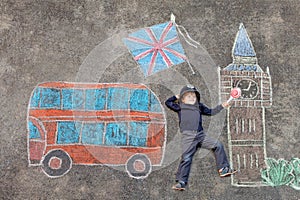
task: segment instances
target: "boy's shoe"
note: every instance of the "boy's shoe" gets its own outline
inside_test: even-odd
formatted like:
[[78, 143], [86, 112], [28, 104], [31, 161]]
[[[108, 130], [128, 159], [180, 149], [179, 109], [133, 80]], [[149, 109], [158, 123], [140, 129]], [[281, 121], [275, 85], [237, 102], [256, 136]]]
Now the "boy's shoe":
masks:
[[171, 188], [175, 190], [184, 191], [185, 190], [186, 184], [182, 181], [180, 181]]
[[225, 167], [219, 170], [219, 175], [220, 177], [224, 177], [229, 176], [237, 172], [237, 171], [228, 167]]

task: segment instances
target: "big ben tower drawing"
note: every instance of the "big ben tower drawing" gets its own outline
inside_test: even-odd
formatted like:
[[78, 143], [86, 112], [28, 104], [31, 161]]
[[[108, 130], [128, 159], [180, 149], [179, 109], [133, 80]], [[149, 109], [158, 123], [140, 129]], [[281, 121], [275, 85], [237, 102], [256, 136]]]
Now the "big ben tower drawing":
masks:
[[265, 168], [266, 151], [265, 114], [265, 108], [271, 106], [272, 100], [272, 96], [271, 79], [268, 66], [265, 73], [258, 64], [256, 54], [250, 39], [243, 24], [240, 24], [239, 30], [236, 36], [232, 51], [233, 62], [223, 69], [219, 68], [220, 82], [220, 93], [223, 102], [230, 96], [230, 91], [237, 86], [241, 89], [241, 97], [232, 101], [232, 106], [228, 109], [227, 118], [227, 124], [229, 153], [231, 165], [240, 172], [230, 178], [233, 186], [248, 187], [262, 186], [260, 170]]

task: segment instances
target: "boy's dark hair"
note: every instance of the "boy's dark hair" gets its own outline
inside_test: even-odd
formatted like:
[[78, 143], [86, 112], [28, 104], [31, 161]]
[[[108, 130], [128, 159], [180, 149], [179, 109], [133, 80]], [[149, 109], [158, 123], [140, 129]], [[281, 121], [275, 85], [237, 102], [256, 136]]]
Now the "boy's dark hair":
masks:
[[188, 92], [194, 92], [196, 95], [198, 102], [200, 102], [200, 93], [197, 89], [197, 88], [192, 85], [189, 84], [185, 86], [181, 89], [180, 93], [180, 97], [179, 100], [182, 101], [183, 95]]

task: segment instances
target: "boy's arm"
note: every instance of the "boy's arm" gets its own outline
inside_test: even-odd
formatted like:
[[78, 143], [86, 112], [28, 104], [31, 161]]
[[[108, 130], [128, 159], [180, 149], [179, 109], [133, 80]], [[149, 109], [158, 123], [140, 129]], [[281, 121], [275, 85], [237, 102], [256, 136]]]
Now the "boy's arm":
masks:
[[207, 115], [211, 116], [216, 114], [220, 112], [222, 109], [223, 111], [225, 104], [223, 107], [223, 104], [218, 105], [214, 108], [213, 109], [209, 108], [205, 105], [201, 103], [199, 103], [199, 107], [201, 112], [203, 115]]
[[173, 96], [169, 98], [165, 101], [165, 105], [170, 109], [176, 112], [180, 111], [181, 108], [180, 108], [179, 104], [174, 101], [177, 101], [178, 99], [177, 97], [178, 95], [175, 96]]

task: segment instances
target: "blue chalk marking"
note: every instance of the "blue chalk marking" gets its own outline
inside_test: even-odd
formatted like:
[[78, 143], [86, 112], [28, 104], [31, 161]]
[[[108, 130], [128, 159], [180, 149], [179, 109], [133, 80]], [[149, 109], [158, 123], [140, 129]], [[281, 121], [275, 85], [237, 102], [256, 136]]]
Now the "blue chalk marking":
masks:
[[242, 23], [241, 25], [238, 34], [236, 38], [236, 41], [233, 52], [234, 55], [237, 56], [255, 57], [256, 55], [256, 54], [253, 47], [251, 42], [246, 31], [246, 30]]
[[60, 108], [60, 101], [61, 99], [60, 94], [60, 90], [56, 89], [47, 88], [43, 88], [42, 91], [42, 93], [40, 105], [41, 108]]
[[85, 106], [86, 110], [95, 110], [95, 103], [96, 99], [95, 90], [91, 89], [91, 90], [89, 89], [90, 90], [86, 90], [85, 94], [86, 96], [85, 100], [86, 98]]
[[[153, 58], [153, 53], [154, 52], [150, 53], [143, 57], [138, 60], [139, 66], [140, 64], [141, 70], [142, 70], [144, 74], [148, 74], [149, 67], [149, 63], [151, 63], [151, 59]], [[138, 52], [140, 52], [139, 50]]]
[[129, 135], [129, 146], [134, 146], [145, 147], [146, 145], [148, 129], [148, 125], [147, 123], [139, 122], [131, 122], [130, 125], [129, 130], [130, 128]]
[[142, 111], [148, 111], [149, 99], [149, 91], [147, 90], [141, 89], [131, 90], [130, 103], [130, 108], [131, 110]]
[[67, 89], [63, 89], [62, 92], [63, 101], [62, 102], [63, 106], [62, 104], [63, 109], [72, 109], [72, 100], [73, 92], [71, 90]]
[[40, 97], [40, 88], [36, 88], [32, 95], [30, 103], [30, 107], [39, 107]]
[[[173, 27], [172, 25], [171, 29], [167, 34], [164, 40], [165, 41], [167, 41], [175, 37], [177, 37], [177, 33], [175, 25], [173, 23]], [[184, 54], [184, 51], [177, 51], [179, 52], [183, 54]], [[167, 45], [168, 49], [170, 46], [171, 45]], [[181, 47], [182, 49], [182, 46]]]
[[57, 144], [67, 144], [78, 143], [79, 141], [79, 136], [82, 123], [80, 122], [58, 122], [57, 133]]
[[82, 143], [85, 144], [92, 144], [99, 145], [103, 144], [103, 140], [104, 124], [102, 123], [87, 123], [83, 125], [82, 132]]
[[[179, 40], [178, 41], [177, 31], [175, 25], [170, 22], [165, 22], [167, 23], [157, 24], [147, 28], [141, 29], [133, 33], [129, 34], [129, 36], [123, 40], [130, 52], [137, 62], [141, 68], [145, 76], [148, 76], [168, 68], [172, 66], [184, 62], [186, 58], [184, 54], [184, 50]], [[145, 41], [147, 41], [145, 45]]]
[[129, 91], [128, 89], [124, 88], [109, 88], [108, 92], [107, 103], [107, 109], [110, 110], [119, 110], [128, 109]]
[[41, 137], [40, 133], [38, 129], [33, 123], [29, 121], [28, 123], [29, 131], [29, 138], [32, 139], [40, 139]]
[[63, 109], [75, 109], [79, 110], [84, 108], [84, 92], [83, 90], [75, 89], [64, 89], [62, 90], [63, 102]]
[[73, 104], [73, 109], [84, 109], [85, 96], [84, 95], [84, 90], [75, 89], [73, 92], [74, 92], [73, 95], [73, 99], [72, 106]]
[[[176, 56], [170, 52], [166, 50], [165, 53], [170, 59], [176, 63], [181, 63], [186, 61], [182, 58]], [[180, 43], [177, 43], [169, 45], [166, 47], [173, 49], [177, 49], [178, 52], [182, 54], [184, 54], [184, 51]]]
[[154, 94], [151, 93], [150, 96], [150, 111], [153, 112], [162, 112], [161, 108], [160, 103], [154, 95]]
[[[126, 40], [123, 40], [126, 45], [130, 49], [138, 49], [135, 52], [137, 55], [144, 52], [145, 50], [149, 50], [153, 48], [151, 45], [141, 43], [137, 43], [129, 40], [124, 39]], [[142, 36], [141, 34], [138, 36], [137, 37], [140, 38], [147, 37], [147, 35]], [[141, 31], [145, 32], [147, 34], [144, 30]], [[153, 41], [148, 41], [151, 42]], [[137, 36], [133, 36], [135, 37]]]
[[[135, 32], [130, 34], [131, 37], [141, 38], [149, 42], [153, 42], [146, 31], [144, 30], [146, 29], [142, 29], [140, 30], [139, 30]], [[126, 40], [124, 41], [127, 46], [127, 44], [128, 40]], [[135, 48], [133, 47], [129, 46], [132, 48]], [[149, 46], [148, 44], [147, 46]]]
[[[162, 55], [159, 53], [156, 55], [156, 61], [155, 59], [154, 67], [152, 73], [156, 73], [165, 69], [166, 69], [166, 65]], [[175, 62], [175, 60], [171, 60], [174, 62]]]
[[95, 94], [96, 98], [95, 107], [96, 110], [101, 110], [105, 109], [106, 101], [106, 89], [102, 89], [100, 90], [101, 89], [97, 90], [96, 89]]
[[85, 98], [86, 100], [85, 105], [85, 109], [88, 110], [103, 110], [105, 109], [106, 99], [106, 90], [104, 89], [88, 89], [87, 91], [86, 89]]
[[127, 130], [128, 128], [126, 123], [108, 123], [106, 128], [105, 143], [107, 145], [114, 145], [119, 146], [124, 145], [124, 147], [127, 143]]
[[235, 64], [232, 64], [228, 65], [225, 69], [229, 71], [257, 71], [258, 67], [257, 66], [259, 65], [244, 65], [240, 64], [240, 65]]
[[[152, 29], [151, 29], [153, 33], [155, 36], [155, 38], [161, 38], [162, 34], [162, 30], [166, 27], [167, 24], [168, 26], [168, 23], [164, 23], [162, 24], [158, 24], [152, 27]], [[176, 34], [176, 30], [172, 30], [175, 31]]]

